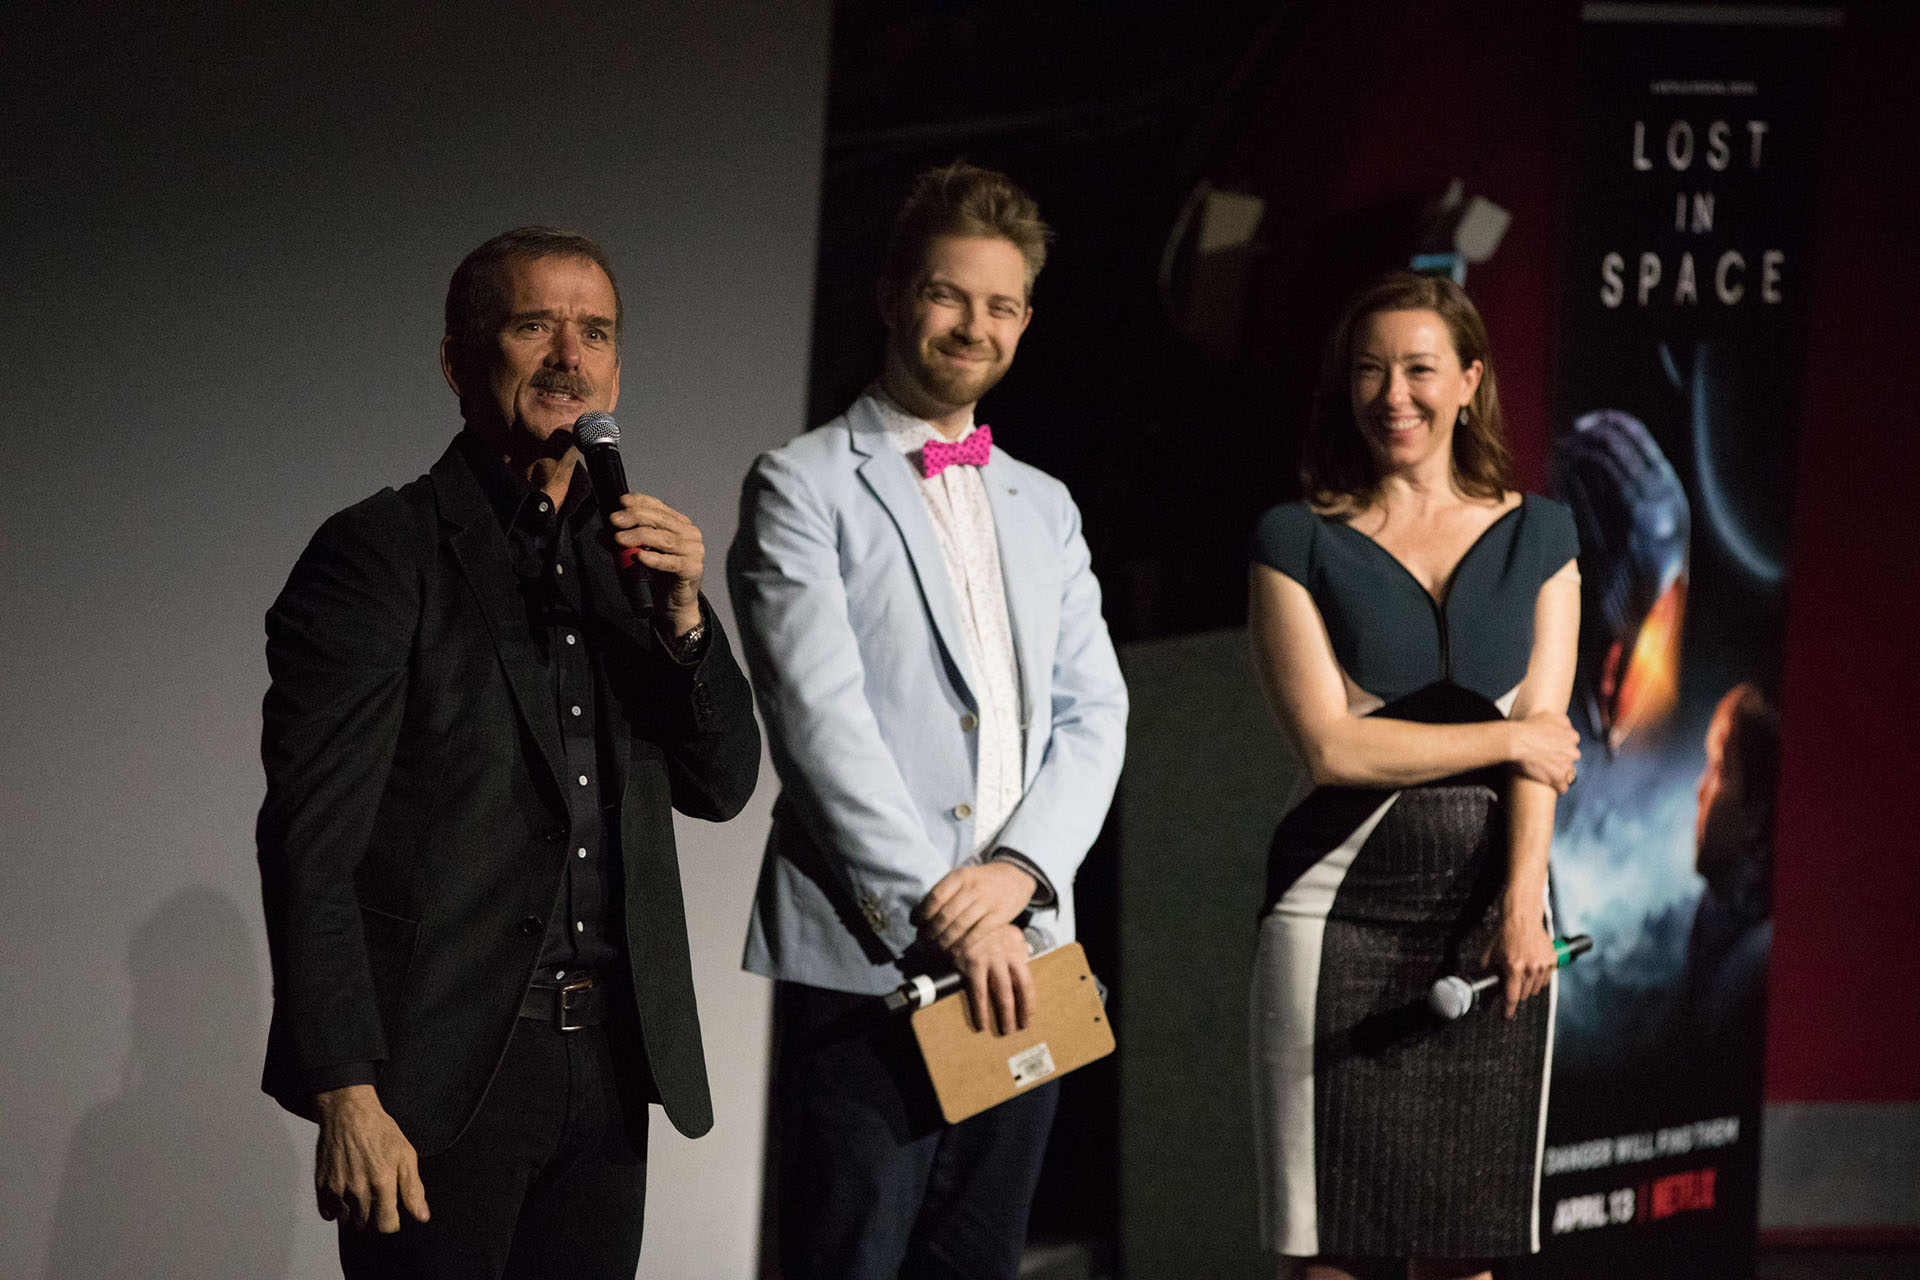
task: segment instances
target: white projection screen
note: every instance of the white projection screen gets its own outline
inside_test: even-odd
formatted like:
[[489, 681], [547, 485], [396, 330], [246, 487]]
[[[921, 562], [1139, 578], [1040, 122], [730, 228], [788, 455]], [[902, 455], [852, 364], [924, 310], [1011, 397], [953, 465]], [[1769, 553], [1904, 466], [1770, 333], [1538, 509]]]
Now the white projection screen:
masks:
[[[8, 916], [0, 959], [0, 1276], [257, 1280], [337, 1274], [331, 1228], [314, 1215], [309, 1126], [282, 1114], [257, 1088], [270, 989], [253, 854], [264, 612], [309, 535], [332, 510], [423, 472], [459, 424], [436, 358], [446, 277], [468, 249], [510, 225], [554, 222], [597, 237], [609, 248], [626, 297], [621, 416], [628, 475], [695, 518], [706, 534], [716, 600], [741, 477], [753, 455], [802, 429], [830, 7], [828, 2], [683, 4], [630, 4], [8, 6], [0, 16], [4, 297], [14, 336], [0, 350], [8, 500], [0, 510], [0, 690], [0, 897]], [[718, 1125], [690, 1143], [655, 1116], [644, 1275], [743, 1278], [757, 1267], [767, 985], [738, 971], [739, 949], [773, 788], [769, 771], [746, 815], [724, 827], [685, 823], [681, 847]]]

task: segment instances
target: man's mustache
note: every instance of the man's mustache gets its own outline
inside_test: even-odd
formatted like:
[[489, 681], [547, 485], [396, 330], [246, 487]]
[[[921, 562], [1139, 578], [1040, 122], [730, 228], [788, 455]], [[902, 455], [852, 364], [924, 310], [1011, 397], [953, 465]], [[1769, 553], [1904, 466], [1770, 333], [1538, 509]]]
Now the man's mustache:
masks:
[[551, 391], [569, 395], [582, 400], [589, 399], [593, 393], [592, 383], [584, 375], [558, 370], [543, 369], [535, 373], [529, 380], [529, 386], [536, 391]]
[[936, 349], [945, 354], [974, 358], [985, 357], [991, 359], [997, 359], [999, 355], [997, 344], [986, 339], [967, 342], [950, 338], [934, 344]]

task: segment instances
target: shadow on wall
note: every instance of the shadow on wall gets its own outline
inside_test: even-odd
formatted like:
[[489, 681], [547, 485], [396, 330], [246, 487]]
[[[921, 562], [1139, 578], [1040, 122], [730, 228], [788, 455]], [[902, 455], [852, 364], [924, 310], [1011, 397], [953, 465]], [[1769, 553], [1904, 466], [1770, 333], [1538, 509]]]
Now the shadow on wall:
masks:
[[[229, 897], [208, 887], [178, 890], [134, 932], [129, 948], [131, 1038], [120, 1095], [89, 1110], [73, 1135], [55, 1212], [47, 1280], [80, 1280], [91, 1277], [193, 1277], [197, 1280], [258, 1280], [285, 1275], [293, 1248], [289, 1198], [302, 1156], [271, 1102], [256, 1088], [262, 1021], [253, 936], [247, 918]], [[88, 1016], [84, 999], [73, 1014]]]

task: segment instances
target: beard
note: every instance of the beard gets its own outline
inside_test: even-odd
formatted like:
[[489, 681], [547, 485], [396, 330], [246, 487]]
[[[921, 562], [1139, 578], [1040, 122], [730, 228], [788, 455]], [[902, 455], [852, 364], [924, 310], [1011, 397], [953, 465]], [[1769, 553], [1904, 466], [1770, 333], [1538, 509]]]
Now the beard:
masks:
[[[921, 390], [941, 404], [956, 406], [975, 404], [1007, 373], [1009, 362], [1002, 358], [997, 345], [986, 341], [964, 349], [943, 339], [924, 344], [900, 343], [898, 352], [903, 366]], [[937, 354], [944, 347], [986, 356], [986, 363], [974, 369], [957, 369], [941, 361]]]

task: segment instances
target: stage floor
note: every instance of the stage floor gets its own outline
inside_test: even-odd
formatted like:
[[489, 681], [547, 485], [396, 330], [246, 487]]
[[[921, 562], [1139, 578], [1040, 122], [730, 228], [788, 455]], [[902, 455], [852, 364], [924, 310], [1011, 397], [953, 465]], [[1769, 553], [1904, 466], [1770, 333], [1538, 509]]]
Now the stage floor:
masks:
[[1755, 1280], [1920, 1280], [1920, 1247], [1840, 1249], [1793, 1246], [1762, 1246]]
[[[1755, 1280], [1920, 1280], [1920, 1245], [1906, 1248], [1877, 1247], [1844, 1249], [1798, 1246], [1762, 1245]], [[1030, 1246], [1021, 1269], [1022, 1280], [1113, 1280], [1107, 1268], [1095, 1264], [1093, 1251], [1083, 1244], [1055, 1243]], [[1176, 1280], [1180, 1278], [1164, 1277], [1156, 1280]]]

